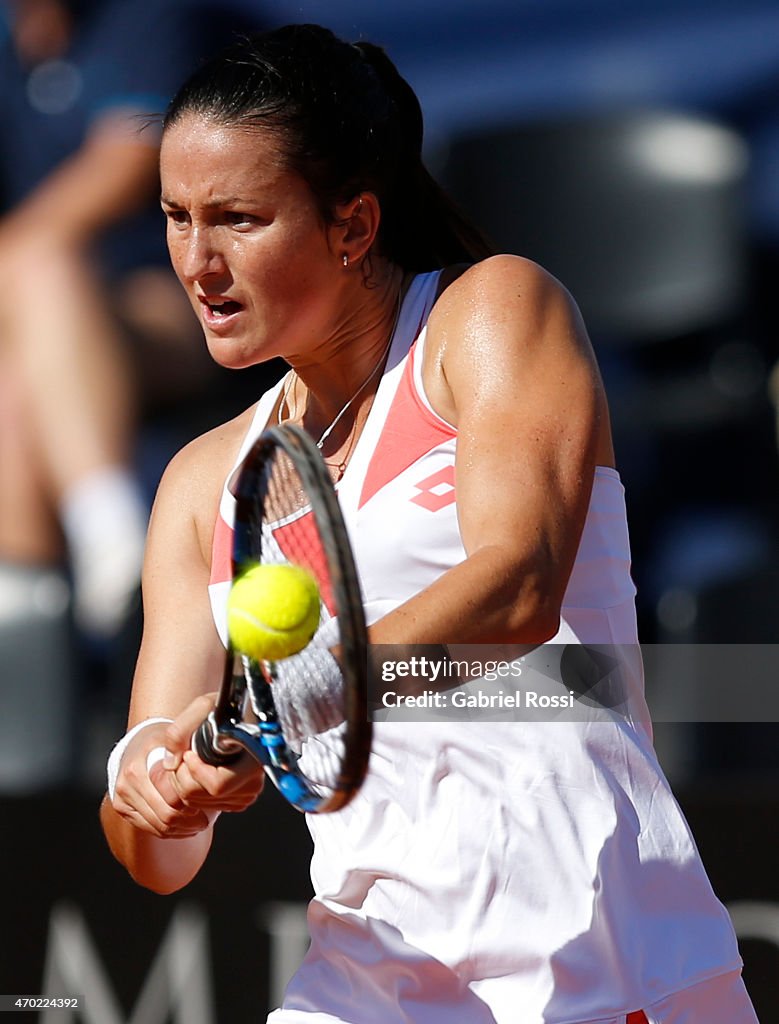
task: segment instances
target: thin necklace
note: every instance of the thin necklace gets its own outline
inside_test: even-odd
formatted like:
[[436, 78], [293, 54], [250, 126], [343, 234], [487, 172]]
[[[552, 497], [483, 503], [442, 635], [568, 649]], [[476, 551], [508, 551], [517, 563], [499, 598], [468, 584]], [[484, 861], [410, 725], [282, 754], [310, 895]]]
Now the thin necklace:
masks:
[[[321, 450], [324, 444], [341, 419], [358, 397], [373, 379], [384, 362], [394, 338], [398, 323], [401, 307], [402, 285], [399, 290], [394, 319], [387, 343], [379, 359], [368, 376], [339, 412], [322, 434], [316, 443], [317, 448]], [[278, 423], [282, 424], [283, 418], [282, 414], [288, 399], [296, 374], [292, 371], [285, 386], [278, 411]], [[344, 467], [339, 466], [338, 469], [342, 471]]]

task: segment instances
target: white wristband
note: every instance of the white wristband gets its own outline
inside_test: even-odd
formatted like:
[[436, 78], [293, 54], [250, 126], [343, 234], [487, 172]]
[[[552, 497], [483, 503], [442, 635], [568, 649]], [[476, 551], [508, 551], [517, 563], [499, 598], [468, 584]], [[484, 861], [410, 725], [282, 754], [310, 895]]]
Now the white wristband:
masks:
[[[117, 778], [120, 770], [121, 761], [127, 747], [134, 737], [143, 729], [150, 725], [163, 723], [168, 724], [172, 723], [173, 719], [162, 717], [151, 717], [137, 724], [126, 733], [113, 748], [107, 761], [107, 785], [109, 798], [113, 803]], [[147, 770], [157, 760], [164, 756], [164, 748], [158, 747], [151, 751], [147, 760]], [[157, 755], [159, 750], [163, 751], [162, 755]]]

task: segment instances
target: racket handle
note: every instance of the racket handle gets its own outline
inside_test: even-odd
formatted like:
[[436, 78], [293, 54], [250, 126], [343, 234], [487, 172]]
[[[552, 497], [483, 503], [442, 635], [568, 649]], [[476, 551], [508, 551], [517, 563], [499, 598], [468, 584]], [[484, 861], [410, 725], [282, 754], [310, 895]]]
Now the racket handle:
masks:
[[228, 740], [227, 743], [231, 749], [224, 749], [220, 743], [219, 733], [211, 716], [201, 723], [201, 724], [192, 736], [192, 748], [201, 760], [208, 764], [216, 766], [224, 766], [234, 763], [242, 756], [243, 750], [235, 743]]

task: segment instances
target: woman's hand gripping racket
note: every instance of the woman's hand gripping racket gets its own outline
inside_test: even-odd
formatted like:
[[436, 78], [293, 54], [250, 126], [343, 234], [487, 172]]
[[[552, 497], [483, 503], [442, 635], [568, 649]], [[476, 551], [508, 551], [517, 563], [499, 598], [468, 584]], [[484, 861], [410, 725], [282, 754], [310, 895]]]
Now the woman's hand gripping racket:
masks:
[[[302, 812], [331, 812], [346, 805], [362, 784], [367, 768], [372, 733], [367, 708], [367, 643], [361, 596], [348, 538], [330, 476], [315, 444], [301, 428], [288, 424], [269, 428], [257, 441], [242, 464], [234, 490], [236, 501], [233, 548], [232, 625], [223, 681], [214, 709], [193, 736], [193, 747], [204, 762], [224, 766], [246, 751], [259, 761], [284, 797]], [[272, 624], [245, 621], [247, 609]], [[303, 647], [287, 657], [287, 650]]]

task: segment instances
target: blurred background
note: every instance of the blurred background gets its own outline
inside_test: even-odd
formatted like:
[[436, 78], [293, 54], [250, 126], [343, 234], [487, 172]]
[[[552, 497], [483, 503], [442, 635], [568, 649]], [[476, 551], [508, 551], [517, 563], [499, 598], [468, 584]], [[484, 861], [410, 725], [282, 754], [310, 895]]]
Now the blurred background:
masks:
[[[274, 366], [236, 374], [209, 365], [199, 333], [167, 270], [155, 177], [157, 134], [154, 122], [138, 133], [200, 58], [237, 30], [311, 20], [384, 45], [423, 102], [428, 165], [501, 248], [537, 259], [565, 283], [583, 310], [609, 393], [620, 470], [626, 483], [642, 636], [649, 650], [648, 695], [656, 712], [658, 753], [689, 817], [717, 891], [730, 906], [742, 937], [748, 980], [764, 1020], [779, 1019], [775, 982], [779, 942], [776, 864], [779, 761], [776, 715], [711, 713], [718, 694], [751, 685], [755, 650], [769, 667], [763, 685], [772, 687], [779, 614], [779, 466], [777, 461], [779, 210], [779, 5], [771, 0], [397, 0], [386, 4], [269, 0], [3, 0], [0, 4], [0, 549], [0, 792], [8, 836], [0, 853], [4, 878], [21, 880], [14, 941], [0, 934], [0, 990], [40, 992], [50, 984], [89, 986], [95, 1021], [163, 1022], [180, 1011], [167, 971], [176, 955], [189, 956], [199, 978], [209, 963], [216, 995], [202, 989], [186, 1020], [209, 1022], [212, 1000], [238, 1014], [244, 998], [223, 980], [220, 956], [192, 939], [201, 925], [249, 949], [253, 1010], [274, 996], [300, 949], [308, 841], [301, 823], [271, 798], [254, 814], [226, 823], [223, 851], [179, 905], [140, 893], [109, 860], [95, 823], [107, 752], [123, 732], [141, 621], [138, 576], [142, 531], [166, 460], [188, 439], [248, 405], [280, 371]], [[269, 903], [258, 893], [239, 931], [216, 899], [230, 866], [249, 864], [271, 821], [292, 855]], [[714, 645], [741, 645], [742, 666], [714, 684], [711, 660], [694, 653]], [[132, 922], [121, 956], [113, 941], [105, 890]]]

